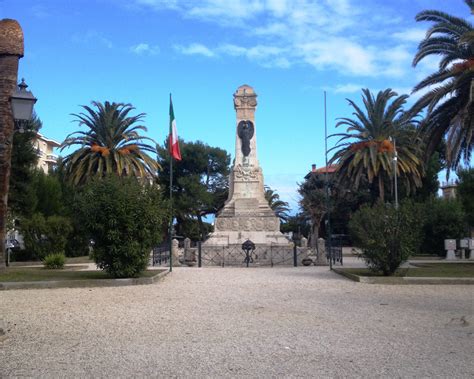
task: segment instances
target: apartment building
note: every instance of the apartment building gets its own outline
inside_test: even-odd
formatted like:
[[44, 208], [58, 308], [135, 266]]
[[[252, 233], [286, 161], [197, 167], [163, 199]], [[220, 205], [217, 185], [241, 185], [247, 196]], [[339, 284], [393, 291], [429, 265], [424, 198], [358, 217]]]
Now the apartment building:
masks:
[[55, 148], [59, 147], [60, 143], [54, 140], [45, 137], [41, 133], [37, 132], [37, 136], [33, 142], [38, 154], [38, 158], [37, 167], [43, 170], [43, 172], [48, 173], [53, 169], [57, 162], [58, 156], [54, 152]]

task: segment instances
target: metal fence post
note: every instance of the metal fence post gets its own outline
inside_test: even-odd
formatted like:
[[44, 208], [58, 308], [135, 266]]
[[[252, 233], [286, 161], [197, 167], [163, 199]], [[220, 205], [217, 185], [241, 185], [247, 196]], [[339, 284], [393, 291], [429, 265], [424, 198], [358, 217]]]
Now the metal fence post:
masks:
[[198, 267], [202, 267], [202, 254], [201, 245], [201, 241], [198, 241]]
[[293, 259], [294, 267], [297, 267], [297, 248], [296, 243], [294, 243], [293, 248]]

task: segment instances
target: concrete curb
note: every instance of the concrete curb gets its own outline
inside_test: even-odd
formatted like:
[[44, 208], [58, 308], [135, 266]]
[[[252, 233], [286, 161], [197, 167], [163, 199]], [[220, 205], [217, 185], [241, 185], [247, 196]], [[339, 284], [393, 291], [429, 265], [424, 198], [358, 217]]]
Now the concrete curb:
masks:
[[0, 282], [0, 290], [33, 289], [71, 288], [98, 287], [113, 287], [137, 285], [148, 285], [156, 282], [168, 274], [170, 270], [156, 270], [157, 274], [151, 277], [141, 278], [106, 279], [65, 280], [51, 281], [14, 282]]
[[334, 268], [333, 271], [338, 274], [343, 276], [351, 280], [362, 283], [371, 284], [401, 285], [441, 285], [474, 285], [474, 278], [461, 278], [439, 277], [377, 277], [361, 276], [347, 272], [338, 268]]

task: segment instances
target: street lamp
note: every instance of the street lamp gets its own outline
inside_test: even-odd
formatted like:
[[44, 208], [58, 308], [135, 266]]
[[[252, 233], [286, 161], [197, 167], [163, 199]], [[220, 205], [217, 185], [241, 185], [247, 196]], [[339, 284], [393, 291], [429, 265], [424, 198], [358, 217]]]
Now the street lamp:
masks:
[[37, 100], [31, 92], [25, 89], [28, 87], [23, 78], [20, 84], [19, 83], [17, 89], [10, 98], [13, 116], [15, 122], [18, 126], [18, 128], [21, 133], [24, 132], [25, 126], [32, 118], [33, 114], [33, 107]]
[[394, 168], [394, 182], [395, 202], [395, 209], [398, 209], [398, 185], [397, 178], [398, 154], [396, 148], [396, 143], [395, 138], [389, 137], [389, 141], [393, 142], [394, 152], [393, 162]]

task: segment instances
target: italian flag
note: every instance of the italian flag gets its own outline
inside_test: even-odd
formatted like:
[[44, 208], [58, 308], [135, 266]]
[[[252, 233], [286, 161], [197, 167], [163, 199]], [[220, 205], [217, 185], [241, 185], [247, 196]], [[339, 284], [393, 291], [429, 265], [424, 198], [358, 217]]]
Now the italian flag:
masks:
[[170, 111], [169, 109], [170, 120], [169, 144], [170, 155], [175, 159], [179, 161], [181, 160], [181, 155], [179, 147], [177, 130], [173, 107], [171, 97], [171, 93], [170, 96]]

